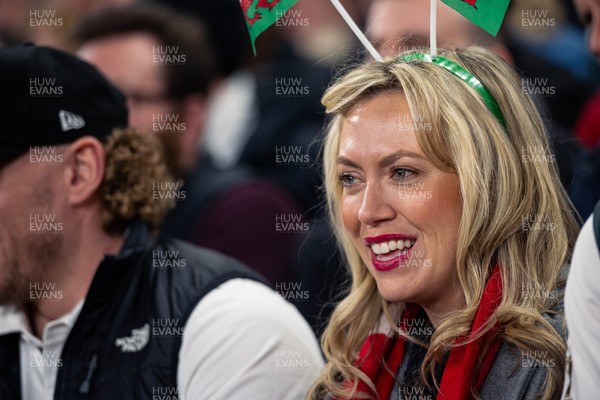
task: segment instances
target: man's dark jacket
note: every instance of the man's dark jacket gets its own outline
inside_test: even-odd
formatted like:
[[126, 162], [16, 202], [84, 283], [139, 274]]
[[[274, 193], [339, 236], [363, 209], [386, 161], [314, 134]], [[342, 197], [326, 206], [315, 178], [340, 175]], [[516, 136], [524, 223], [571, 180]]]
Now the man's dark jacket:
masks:
[[[62, 366], [58, 371], [54, 400], [86, 399], [153, 399], [153, 394], [177, 391], [177, 366], [183, 331], [188, 317], [203, 296], [222, 283], [233, 278], [262, 279], [236, 261], [215, 252], [178, 241], [152, 239], [143, 225], [138, 223], [131, 227], [119, 256], [106, 256], [98, 268], [83, 306], [63, 349], [61, 357]], [[19, 333], [0, 336], [0, 400], [21, 400], [19, 345]]]

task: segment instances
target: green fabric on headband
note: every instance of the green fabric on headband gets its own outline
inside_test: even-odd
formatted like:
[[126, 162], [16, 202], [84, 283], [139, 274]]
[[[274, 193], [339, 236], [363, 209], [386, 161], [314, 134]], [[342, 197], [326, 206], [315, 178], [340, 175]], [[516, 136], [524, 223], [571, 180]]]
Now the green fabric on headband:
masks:
[[492, 113], [503, 127], [507, 131], [507, 127], [505, 119], [497, 103], [491, 94], [483, 84], [472, 74], [458, 63], [440, 56], [433, 56], [429, 54], [416, 53], [414, 54], [408, 54], [400, 56], [399, 59], [405, 61], [426, 61], [440, 66], [461, 79], [478, 92], [487, 107]]

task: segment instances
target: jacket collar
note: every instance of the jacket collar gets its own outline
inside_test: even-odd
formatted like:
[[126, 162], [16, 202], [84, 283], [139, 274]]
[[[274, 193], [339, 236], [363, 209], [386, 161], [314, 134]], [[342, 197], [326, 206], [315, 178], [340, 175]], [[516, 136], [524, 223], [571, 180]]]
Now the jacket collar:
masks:
[[125, 241], [119, 253], [115, 258], [118, 259], [123, 259], [129, 257], [133, 253], [141, 251], [149, 247], [151, 236], [147, 226], [143, 221], [136, 220], [125, 230]]

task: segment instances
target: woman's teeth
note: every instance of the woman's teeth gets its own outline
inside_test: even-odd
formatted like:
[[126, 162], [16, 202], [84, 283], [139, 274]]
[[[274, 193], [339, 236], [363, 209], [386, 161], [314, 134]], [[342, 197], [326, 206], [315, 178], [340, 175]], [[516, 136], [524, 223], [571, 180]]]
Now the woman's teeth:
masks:
[[376, 255], [386, 254], [392, 251], [398, 250], [402, 250], [406, 248], [411, 248], [414, 244], [416, 240], [410, 240], [395, 240], [382, 243], [374, 244], [370, 245], [372, 250]]

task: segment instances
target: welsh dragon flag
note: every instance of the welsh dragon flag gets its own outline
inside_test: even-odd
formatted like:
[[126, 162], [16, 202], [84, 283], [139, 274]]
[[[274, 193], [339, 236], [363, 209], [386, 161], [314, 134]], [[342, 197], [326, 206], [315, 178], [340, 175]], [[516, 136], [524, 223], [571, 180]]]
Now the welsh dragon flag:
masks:
[[250, 35], [254, 54], [256, 57], [255, 39], [263, 32], [280, 18], [283, 16], [284, 12], [293, 6], [298, 0], [240, 0], [240, 2]]
[[440, 0], [444, 3], [455, 10], [474, 23], [495, 37], [499, 30], [509, 4], [510, 0]]

